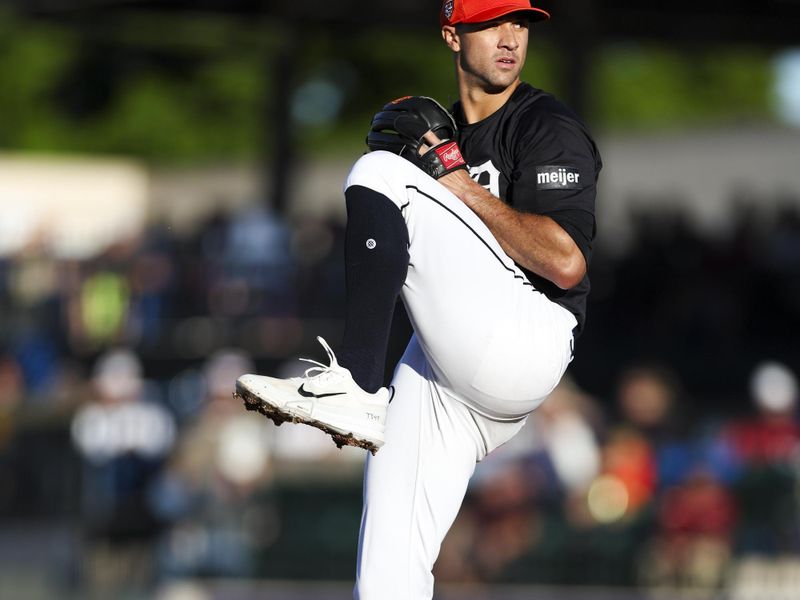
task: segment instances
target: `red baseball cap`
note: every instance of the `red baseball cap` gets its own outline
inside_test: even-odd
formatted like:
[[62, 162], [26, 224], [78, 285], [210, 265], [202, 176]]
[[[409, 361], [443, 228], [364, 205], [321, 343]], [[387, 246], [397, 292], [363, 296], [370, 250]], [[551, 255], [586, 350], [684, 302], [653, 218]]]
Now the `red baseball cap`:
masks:
[[531, 21], [538, 21], [550, 19], [549, 13], [541, 9], [532, 7], [530, 0], [444, 0], [440, 16], [440, 22], [442, 26], [460, 23], [478, 23], [492, 20], [516, 12], [525, 12]]

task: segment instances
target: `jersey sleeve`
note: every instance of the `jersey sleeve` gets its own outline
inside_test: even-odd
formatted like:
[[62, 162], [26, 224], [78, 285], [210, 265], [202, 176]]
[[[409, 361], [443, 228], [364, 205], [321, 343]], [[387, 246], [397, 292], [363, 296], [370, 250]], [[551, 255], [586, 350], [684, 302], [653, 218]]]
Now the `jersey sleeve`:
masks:
[[512, 198], [514, 208], [523, 212], [529, 212], [550, 217], [568, 233], [582, 252], [588, 264], [590, 259], [595, 232], [595, 203], [597, 180], [602, 165], [596, 146], [580, 123], [566, 115], [546, 113], [525, 121], [526, 130], [519, 136], [515, 153], [517, 158], [512, 176]]

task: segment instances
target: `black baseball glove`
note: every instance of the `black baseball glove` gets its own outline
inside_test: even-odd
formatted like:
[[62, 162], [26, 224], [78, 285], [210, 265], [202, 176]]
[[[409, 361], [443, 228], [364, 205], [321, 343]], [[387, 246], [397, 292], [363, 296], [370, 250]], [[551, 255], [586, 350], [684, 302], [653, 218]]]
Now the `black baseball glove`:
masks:
[[[373, 118], [371, 127], [365, 140], [370, 151], [383, 150], [397, 154], [410, 161], [436, 180], [448, 173], [461, 169], [468, 169], [455, 140], [457, 129], [454, 119], [447, 110], [432, 98], [421, 96], [406, 96], [387, 103]], [[442, 142], [430, 148], [421, 156], [419, 152], [421, 145], [425, 143], [424, 136], [429, 131], [433, 131]]]

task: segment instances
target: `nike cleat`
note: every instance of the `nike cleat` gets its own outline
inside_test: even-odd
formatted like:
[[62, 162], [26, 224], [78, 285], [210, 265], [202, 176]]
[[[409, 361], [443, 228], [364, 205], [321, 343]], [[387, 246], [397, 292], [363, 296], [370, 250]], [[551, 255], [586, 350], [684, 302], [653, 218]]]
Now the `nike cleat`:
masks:
[[356, 384], [349, 370], [339, 365], [333, 352], [323, 338], [317, 337], [331, 359], [328, 366], [313, 360], [299, 359], [313, 364], [302, 377], [281, 379], [251, 374], [243, 375], [237, 379], [234, 397], [242, 399], [246, 409], [259, 411], [278, 425], [284, 422], [304, 423], [320, 429], [330, 435], [339, 449], [344, 445], [360, 447], [375, 453], [383, 444], [387, 407], [391, 398], [389, 389], [383, 387], [373, 394], [365, 391]]

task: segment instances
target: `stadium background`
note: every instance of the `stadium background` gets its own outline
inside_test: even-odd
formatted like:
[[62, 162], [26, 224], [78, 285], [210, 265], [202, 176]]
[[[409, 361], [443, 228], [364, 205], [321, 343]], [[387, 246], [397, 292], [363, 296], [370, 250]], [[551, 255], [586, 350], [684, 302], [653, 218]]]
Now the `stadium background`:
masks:
[[[364, 127], [386, 99], [414, 92], [454, 100], [451, 60], [438, 38], [434, 0], [399, 3], [122, 0], [5, 0], [0, 6], [0, 598], [316, 599], [349, 597], [359, 516], [362, 453], [337, 449], [317, 430], [266, 424], [230, 400], [232, 382], [241, 372], [294, 373], [298, 356], [316, 356], [315, 335], [338, 340], [343, 310], [341, 181], [363, 146]], [[798, 376], [800, 351], [800, 3], [696, 2], [684, 7], [576, 1], [545, 3], [556, 19], [534, 30], [525, 78], [577, 107], [595, 131], [606, 162], [598, 205], [599, 232], [588, 327], [567, 379], [518, 438], [481, 464], [436, 568], [441, 598], [794, 598], [800, 578]]]

